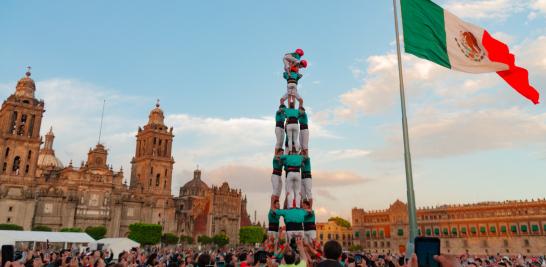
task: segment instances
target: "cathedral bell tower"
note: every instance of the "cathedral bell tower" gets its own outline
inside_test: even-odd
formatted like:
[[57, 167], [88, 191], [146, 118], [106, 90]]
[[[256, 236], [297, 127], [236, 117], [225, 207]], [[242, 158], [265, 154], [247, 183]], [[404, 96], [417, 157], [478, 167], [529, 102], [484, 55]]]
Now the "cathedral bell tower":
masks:
[[36, 83], [31, 79], [30, 66], [24, 77], [19, 80], [16, 86], [15, 93], [9, 96], [3, 103], [0, 110], [0, 174], [3, 176], [22, 177], [24, 181], [31, 181], [35, 177], [39, 152], [41, 143], [40, 132], [41, 122], [44, 111], [44, 102], [35, 98]]
[[150, 113], [148, 123], [142, 128], [138, 129], [135, 155], [131, 162], [132, 166], [131, 173], [131, 187], [135, 189], [140, 189], [144, 192], [165, 195], [171, 195], [171, 185], [174, 160], [171, 153], [173, 137], [173, 128], [165, 126], [164, 121], [164, 115], [160, 107], [158, 99], [156, 106]]

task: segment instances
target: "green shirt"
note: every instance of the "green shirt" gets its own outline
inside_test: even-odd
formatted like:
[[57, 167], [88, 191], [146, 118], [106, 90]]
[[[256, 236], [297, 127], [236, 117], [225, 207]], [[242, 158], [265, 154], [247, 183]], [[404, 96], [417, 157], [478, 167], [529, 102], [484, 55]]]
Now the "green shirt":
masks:
[[292, 55], [292, 56], [298, 60], [300, 60], [301, 56], [297, 53], [294, 52], [290, 54]]
[[299, 123], [302, 124], [308, 124], [308, 118], [306, 112], [301, 113], [298, 117]]
[[306, 172], [311, 172], [311, 167], [310, 158], [308, 157], [303, 160], [303, 165], [304, 163], [303, 170], [301, 171]]
[[275, 116], [276, 122], [283, 122], [283, 124], [286, 118], [286, 115], [284, 111], [277, 111]]
[[285, 167], [285, 168], [290, 167], [301, 167], [303, 162], [304, 157], [301, 155], [294, 154], [292, 155], [284, 155], [280, 156], [280, 159]]
[[299, 117], [299, 111], [298, 109], [288, 108], [285, 111], [286, 117], [290, 118], [292, 117], [296, 118]]
[[279, 222], [280, 216], [274, 212], [274, 211], [270, 209], [269, 213], [268, 214], [268, 221], [271, 225], [271, 223], [278, 224], [279, 224]]
[[276, 170], [281, 170], [282, 172], [282, 165], [280, 160], [275, 156], [273, 159], [273, 169]]
[[303, 75], [299, 73], [291, 71], [290, 73], [284, 72], [283, 73], [283, 78], [286, 80], [292, 79], [298, 81], [302, 78]]
[[278, 216], [282, 216], [284, 219], [285, 223], [302, 223], [307, 215], [308, 217], [310, 213], [303, 209], [299, 208], [293, 208], [291, 209], [280, 209], [275, 211], [275, 212]]
[[308, 213], [308, 214], [304, 219], [304, 223], [315, 223], [315, 214], [313, 210], [312, 212]]

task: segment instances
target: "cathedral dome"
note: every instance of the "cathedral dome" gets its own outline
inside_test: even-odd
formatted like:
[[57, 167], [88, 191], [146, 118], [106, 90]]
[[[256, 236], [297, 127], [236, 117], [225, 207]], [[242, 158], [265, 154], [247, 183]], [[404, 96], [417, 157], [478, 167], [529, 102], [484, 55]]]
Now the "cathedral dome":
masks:
[[193, 179], [188, 182], [180, 189], [181, 193], [181, 195], [204, 195], [205, 192], [209, 190], [209, 189], [208, 185], [201, 180], [201, 171], [199, 170], [195, 170]]
[[53, 147], [54, 135], [51, 127], [49, 131], [45, 136], [46, 141], [43, 148], [39, 152], [37, 166], [42, 169], [62, 169], [63, 165], [61, 161], [56, 157]]
[[26, 72], [25, 77], [21, 78], [18, 82], [16, 87], [16, 91], [15, 95], [19, 97], [34, 98], [34, 93], [36, 89], [36, 86], [34, 80], [30, 78], [31, 74], [30, 70]]
[[61, 169], [64, 167], [62, 163], [55, 155], [51, 154], [46, 154], [40, 153], [38, 157], [38, 161], [37, 164], [39, 168], [47, 169], [48, 168]]
[[161, 108], [160, 109], [159, 99], [156, 104], [156, 107], [150, 112], [148, 124], [153, 124], [164, 125], [164, 114]]

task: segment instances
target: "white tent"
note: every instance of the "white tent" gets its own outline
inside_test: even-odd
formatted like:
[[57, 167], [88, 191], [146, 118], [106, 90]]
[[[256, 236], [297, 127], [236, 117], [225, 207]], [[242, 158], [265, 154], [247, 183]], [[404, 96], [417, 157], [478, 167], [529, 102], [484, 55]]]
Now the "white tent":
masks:
[[16, 242], [40, 242], [59, 243], [63, 243], [66, 248], [67, 243], [88, 244], [88, 243], [97, 242], [86, 233], [60, 232], [51, 232], [29, 231], [0, 230], [0, 245], [16, 245]]
[[119, 254], [123, 251], [130, 251], [131, 248], [136, 247], [140, 247], [139, 243], [127, 238], [104, 238], [97, 241], [95, 242], [100, 244], [104, 244], [103, 248], [110, 249], [111, 249], [113, 253], [114, 259], [117, 259]]

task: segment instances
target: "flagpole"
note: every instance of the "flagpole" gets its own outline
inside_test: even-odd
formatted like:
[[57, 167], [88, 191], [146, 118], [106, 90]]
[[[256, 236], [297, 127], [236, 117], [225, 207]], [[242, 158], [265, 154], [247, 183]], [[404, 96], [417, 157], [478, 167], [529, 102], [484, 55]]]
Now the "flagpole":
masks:
[[395, 28], [397, 51], [399, 82], [401, 104], [403, 137], [406, 178], [407, 194], [407, 204], [409, 219], [409, 239], [406, 248], [406, 259], [410, 258], [414, 251], [414, 241], [417, 234], [417, 224], [416, 211], [415, 196], [413, 184], [412, 169], [410, 149], [409, 141], [408, 126], [406, 111], [404, 87], [400, 44], [398, 23], [397, 0], [393, 0], [393, 4]]

